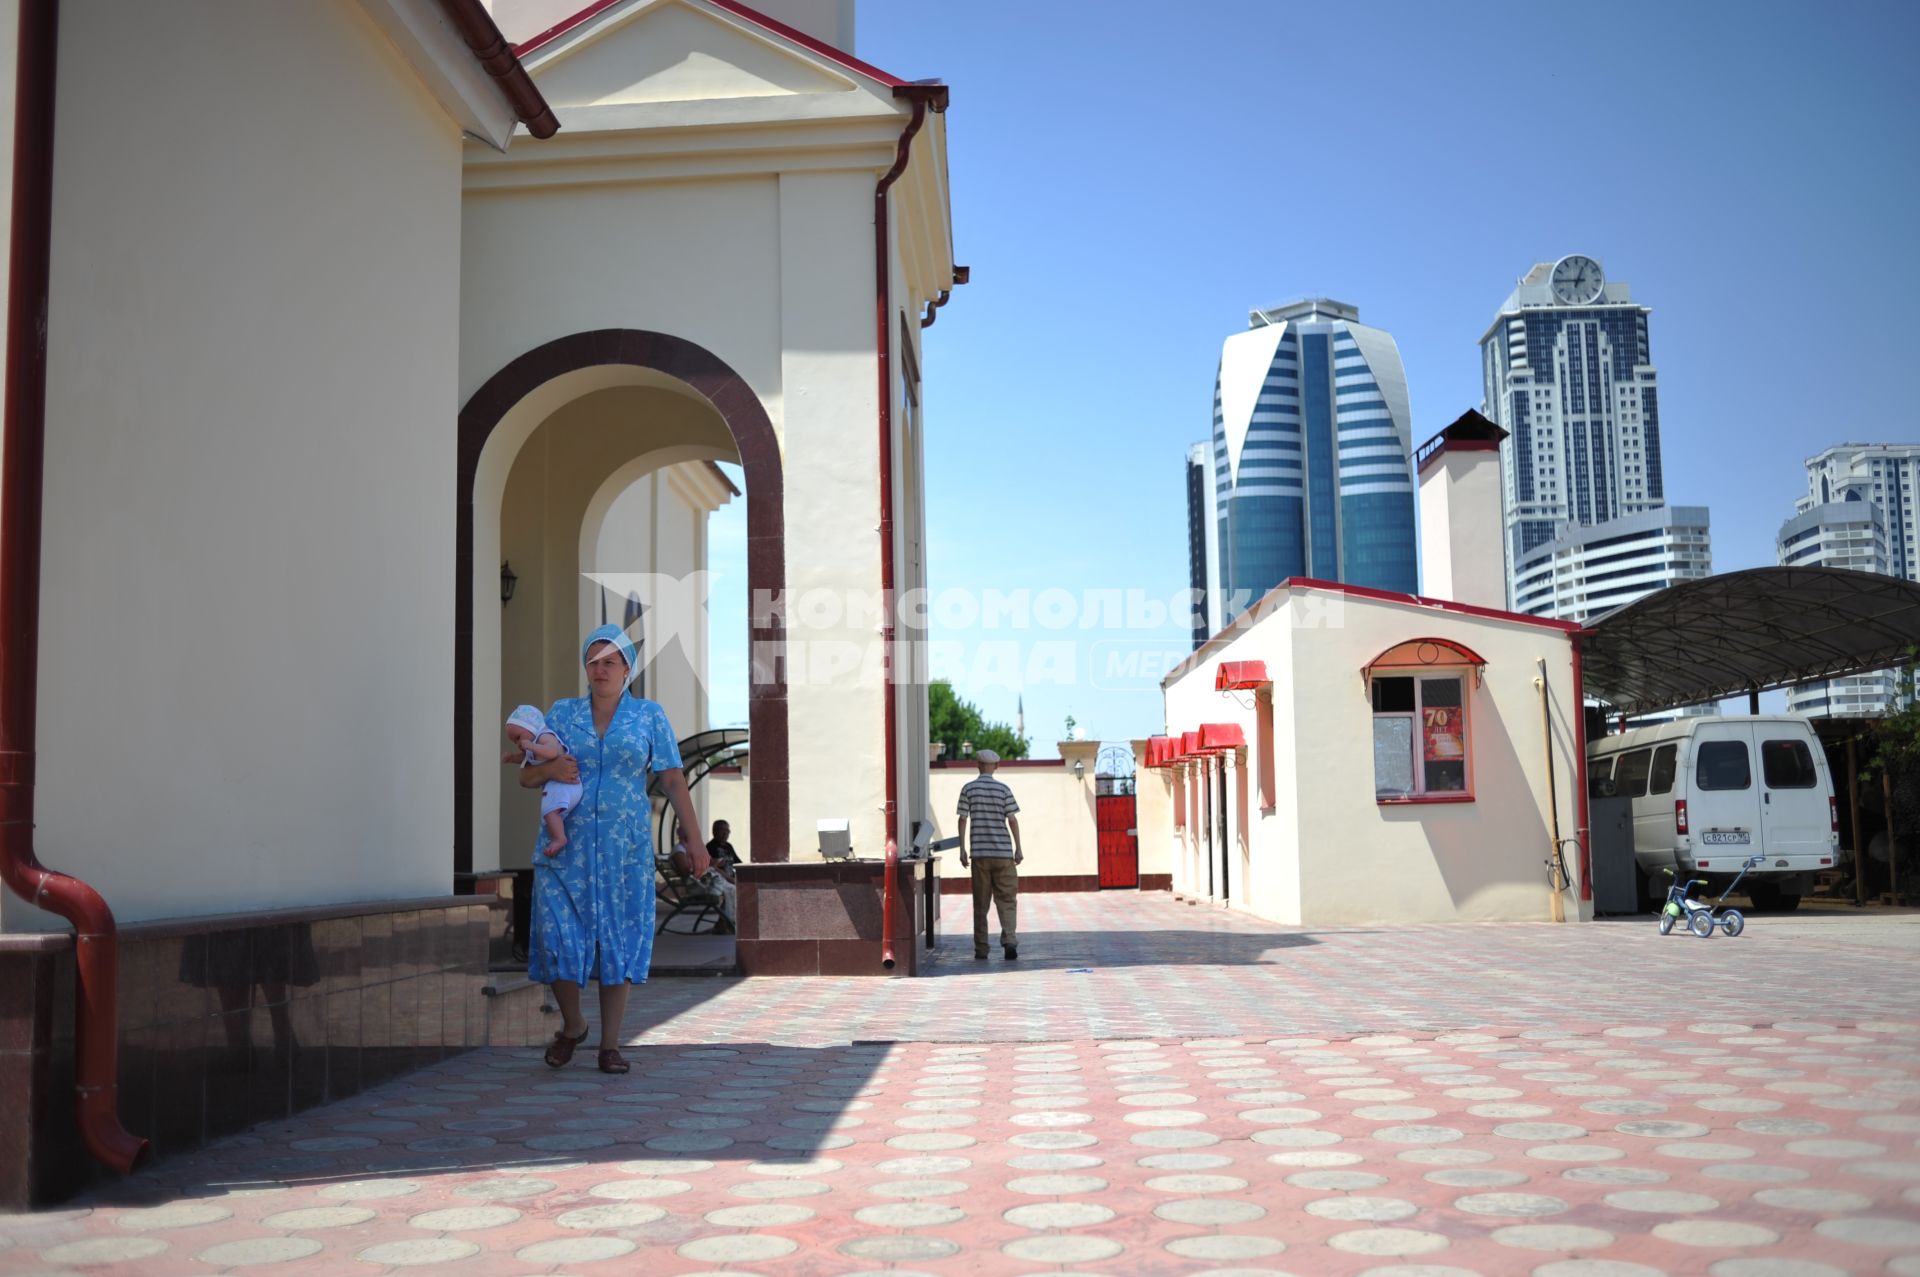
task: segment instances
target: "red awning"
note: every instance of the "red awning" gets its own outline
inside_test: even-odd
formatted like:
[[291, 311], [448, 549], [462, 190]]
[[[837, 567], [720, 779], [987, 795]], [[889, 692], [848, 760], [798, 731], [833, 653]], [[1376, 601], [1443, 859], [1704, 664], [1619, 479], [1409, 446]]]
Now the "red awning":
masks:
[[1151, 769], [1160, 768], [1168, 765], [1168, 737], [1157, 735], [1148, 738], [1146, 748], [1144, 765]]
[[1271, 683], [1263, 660], [1222, 662], [1216, 669], [1216, 691], [1254, 689]]
[[1200, 734], [1202, 747], [1205, 751], [1214, 752], [1246, 746], [1244, 731], [1238, 724], [1226, 723], [1207, 723], [1202, 725]]
[[1202, 753], [1200, 733], [1196, 732], [1186, 732], [1182, 734], [1179, 758], [1183, 761], [1198, 755]]
[[1470, 665], [1478, 672], [1487, 664], [1485, 659], [1471, 649], [1453, 640], [1436, 637], [1422, 637], [1402, 642], [1386, 650], [1362, 667], [1363, 678], [1382, 670], [1416, 670], [1425, 668]]

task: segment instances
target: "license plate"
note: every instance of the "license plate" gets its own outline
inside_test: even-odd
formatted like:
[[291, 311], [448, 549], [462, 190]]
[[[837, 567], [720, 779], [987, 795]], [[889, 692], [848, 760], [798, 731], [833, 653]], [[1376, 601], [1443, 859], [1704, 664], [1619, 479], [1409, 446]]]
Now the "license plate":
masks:
[[1750, 843], [1750, 832], [1743, 830], [1716, 830], [1704, 832], [1701, 836], [1702, 843], [1708, 845], [1746, 845]]

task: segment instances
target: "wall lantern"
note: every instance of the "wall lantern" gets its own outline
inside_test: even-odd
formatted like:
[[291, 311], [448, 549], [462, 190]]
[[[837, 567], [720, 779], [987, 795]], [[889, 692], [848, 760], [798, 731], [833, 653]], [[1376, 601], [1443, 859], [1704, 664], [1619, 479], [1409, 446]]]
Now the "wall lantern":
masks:
[[960, 745], [960, 754], [962, 758], [971, 758], [973, 754], [973, 743], [969, 740], [963, 740]]
[[509, 562], [503, 561], [500, 573], [500, 597], [503, 605], [511, 601], [514, 594], [518, 578], [511, 568]]
[[1084, 779], [1084, 759], [1075, 759], [1072, 764], [1072, 770], [1076, 780]]

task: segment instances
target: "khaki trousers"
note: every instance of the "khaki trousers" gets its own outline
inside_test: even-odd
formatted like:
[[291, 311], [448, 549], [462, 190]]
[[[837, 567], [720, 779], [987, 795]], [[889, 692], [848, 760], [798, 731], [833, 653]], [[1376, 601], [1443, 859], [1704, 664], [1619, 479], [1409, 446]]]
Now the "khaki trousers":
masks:
[[1007, 948], [1017, 947], [1017, 906], [1018, 870], [1012, 857], [986, 857], [974, 856], [971, 865], [974, 926], [973, 938], [975, 954], [988, 953], [988, 911], [990, 902], [996, 906], [1001, 928], [1001, 944]]

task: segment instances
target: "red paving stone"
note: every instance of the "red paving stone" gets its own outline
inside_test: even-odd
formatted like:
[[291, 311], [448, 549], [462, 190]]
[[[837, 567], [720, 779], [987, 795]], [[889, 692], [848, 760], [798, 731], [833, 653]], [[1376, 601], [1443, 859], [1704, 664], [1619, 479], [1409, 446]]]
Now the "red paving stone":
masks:
[[1018, 965], [942, 953], [924, 980], [659, 980], [639, 994], [629, 1077], [544, 1069], [535, 1050], [474, 1052], [346, 1101], [164, 1163], [60, 1212], [0, 1219], [0, 1273], [400, 1273], [428, 1260], [460, 1277], [571, 1272], [846, 1274], [1297, 1274], [1796, 1277], [1871, 1271], [1920, 1276], [1920, 1014], [1912, 990], [1912, 922], [1889, 917], [1881, 934], [1756, 923], [1740, 940], [1659, 939], [1650, 925], [1421, 927], [1310, 933], [1145, 896], [1033, 896]]

